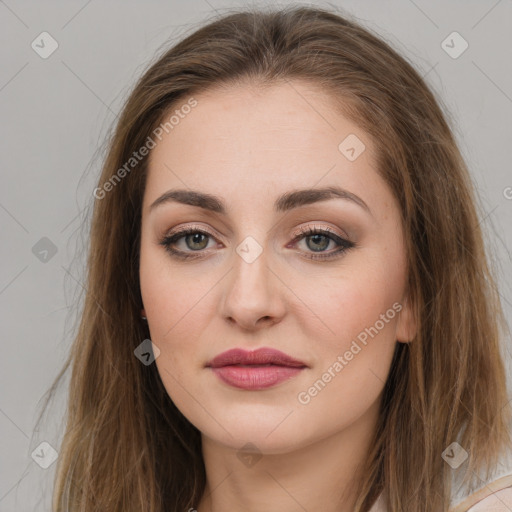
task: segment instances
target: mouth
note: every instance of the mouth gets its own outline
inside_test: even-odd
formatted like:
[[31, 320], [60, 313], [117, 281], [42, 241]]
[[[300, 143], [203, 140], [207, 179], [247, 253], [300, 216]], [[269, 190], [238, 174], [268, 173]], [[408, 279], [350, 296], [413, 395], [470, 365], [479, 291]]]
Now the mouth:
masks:
[[305, 363], [286, 354], [278, 350], [266, 347], [262, 347], [254, 351], [248, 351], [237, 348], [229, 350], [220, 354], [207, 363], [205, 367], [218, 368], [228, 366], [257, 367], [272, 366], [276, 366], [296, 368], [303, 368], [308, 366]]
[[259, 367], [278, 366], [285, 366], [283, 365], [277, 365], [270, 363], [266, 364], [243, 364], [227, 365], [224, 366], [234, 366], [250, 368]]
[[236, 388], [247, 390], [262, 390], [276, 385], [295, 376], [308, 367], [305, 363], [274, 349], [262, 348], [252, 352], [239, 349], [232, 349], [217, 356], [206, 365], [222, 382]]

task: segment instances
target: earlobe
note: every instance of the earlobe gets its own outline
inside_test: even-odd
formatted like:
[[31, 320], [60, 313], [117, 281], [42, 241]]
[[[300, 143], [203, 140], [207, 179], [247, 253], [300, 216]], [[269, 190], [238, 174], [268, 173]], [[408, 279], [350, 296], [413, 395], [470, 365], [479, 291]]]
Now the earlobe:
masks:
[[406, 297], [402, 305], [402, 308], [399, 312], [396, 330], [396, 340], [403, 343], [407, 343], [411, 341], [415, 338], [417, 331], [417, 324], [411, 301]]

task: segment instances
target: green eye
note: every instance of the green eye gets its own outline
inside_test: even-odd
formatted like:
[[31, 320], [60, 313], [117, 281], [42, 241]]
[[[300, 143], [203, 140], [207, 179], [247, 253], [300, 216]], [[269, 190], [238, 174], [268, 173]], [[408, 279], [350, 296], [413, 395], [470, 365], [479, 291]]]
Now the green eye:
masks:
[[[295, 237], [292, 243], [296, 243], [304, 239], [308, 248], [311, 252], [308, 258], [315, 260], [329, 259], [338, 257], [349, 249], [355, 247], [354, 243], [339, 236], [330, 230], [309, 227], [300, 231], [299, 235]], [[171, 235], [165, 236], [159, 243], [174, 257], [179, 259], [200, 258], [206, 257], [206, 255], [202, 254], [207, 247], [209, 239], [214, 237], [211, 233], [197, 228], [188, 228], [179, 231]], [[173, 247], [183, 238], [189, 251], [186, 251]], [[337, 246], [336, 250], [329, 252], [324, 252], [332, 241]]]

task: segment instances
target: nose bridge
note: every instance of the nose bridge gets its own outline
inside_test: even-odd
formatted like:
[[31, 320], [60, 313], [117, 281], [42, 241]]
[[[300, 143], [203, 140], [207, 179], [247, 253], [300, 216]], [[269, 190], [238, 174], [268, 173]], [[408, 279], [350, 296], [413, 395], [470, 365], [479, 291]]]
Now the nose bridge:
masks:
[[273, 286], [273, 274], [269, 266], [269, 253], [268, 244], [264, 246], [252, 236], [247, 236], [236, 247], [233, 256], [233, 266], [224, 297], [222, 314], [245, 327], [254, 326], [260, 318], [269, 317], [275, 320], [282, 312], [278, 306], [279, 298], [277, 291]]

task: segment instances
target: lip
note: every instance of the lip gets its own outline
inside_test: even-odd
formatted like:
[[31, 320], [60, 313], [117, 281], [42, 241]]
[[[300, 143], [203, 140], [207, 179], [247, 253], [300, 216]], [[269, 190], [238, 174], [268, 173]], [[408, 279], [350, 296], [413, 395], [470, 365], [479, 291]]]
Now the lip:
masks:
[[222, 381], [237, 388], [249, 390], [258, 390], [267, 388], [289, 379], [298, 374], [308, 366], [304, 363], [278, 350], [267, 347], [263, 347], [254, 351], [248, 351], [238, 348], [229, 350], [220, 354], [205, 365], [211, 369]]
[[279, 366], [294, 367], [307, 367], [305, 363], [294, 358], [278, 350], [267, 347], [263, 347], [253, 351], [247, 351], [243, 349], [237, 348], [229, 350], [218, 355], [205, 365], [208, 367], [217, 368], [225, 366], [236, 365], [261, 365], [270, 364]]

